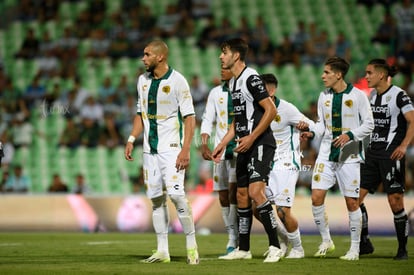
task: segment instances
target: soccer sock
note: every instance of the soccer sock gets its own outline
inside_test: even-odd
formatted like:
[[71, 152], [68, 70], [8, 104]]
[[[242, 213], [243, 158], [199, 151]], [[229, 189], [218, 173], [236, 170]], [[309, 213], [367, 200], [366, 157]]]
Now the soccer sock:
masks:
[[229, 216], [230, 208], [227, 206], [222, 206], [221, 209], [222, 216], [226, 231], [230, 236]]
[[356, 209], [358, 210], [352, 212], [348, 211], [349, 217], [350, 236], [351, 238], [351, 248], [349, 248], [353, 251], [359, 251], [360, 238], [361, 230], [362, 218], [362, 214], [360, 208]]
[[170, 197], [176, 208], [178, 217], [182, 226], [184, 232], [186, 236], [186, 248], [188, 249], [192, 249], [197, 248], [197, 245], [195, 235], [195, 227], [192, 215], [191, 207], [189, 206], [188, 201], [186, 197], [181, 195], [171, 195]]
[[292, 244], [292, 248], [294, 249], [303, 250], [303, 248], [301, 242], [301, 237], [300, 233], [299, 228], [294, 231], [290, 233], [288, 231], [287, 234], [288, 238], [290, 243]]
[[362, 219], [361, 236], [361, 241], [362, 241], [366, 240], [369, 236], [368, 227], [368, 214], [365, 206], [363, 202], [360, 206], [360, 208], [362, 215]]
[[227, 247], [237, 247], [238, 245], [238, 224], [237, 219], [238, 221], [237, 212], [237, 205], [235, 204], [230, 204], [230, 210], [228, 216], [228, 220], [230, 229], [229, 240]]
[[331, 241], [331, 237], [330, 233], [329, 226], [327, 219], [327, 216], [325, 212], [325, 208], [324, 204], [319, 206], [312, 206], [312, 211], [314, 219], [314, 221], [321, 235], [323, 243], [324, 242], [326, 242]]
[[404, 207], [402, 210], [395, 213], [394, 214], [394, 223], [397, 235], [398, 243], [399, 245], [398, 250], [401, 251], [406, 251], [406, 248], [408, 236], [408, 217], [404, 209]]
[[277, 222], [276, 218], [275, 213], [271, 204], [268, 200], [260, 206], [256, 206], [261, 219], [263, 225], [266, 232], [268, 236], [269, 244], [269, 246], [274, 246], [280, 248], [280, 245], [277, 234]]
[[277, 221], [277, 229], [278, 237], [283, 240], [287, 240], [288, 238], [288, 233], [285, 226], [281, 221], [280, 219], [276, 217]]
[[248, 251], [250, 250], [250, 235], [252, 223], [252, 219], [253, 213], [251, 207], [249, 208], [238, 208], [237, 213], [238, 211], [239, 221], [239, 250]]
[[169, 214], [168, 209], [166, 205], [163, 205], [159, 207], [154, 209], [153, 210], [153, 224], [157, 237], [157, 251], [162, 252], [169, 253], [168, 234]]

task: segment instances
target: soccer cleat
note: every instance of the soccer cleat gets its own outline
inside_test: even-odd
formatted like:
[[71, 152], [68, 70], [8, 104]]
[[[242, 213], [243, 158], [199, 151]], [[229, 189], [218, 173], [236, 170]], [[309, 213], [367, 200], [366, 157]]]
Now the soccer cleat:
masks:
[[225, 255], [219, 257], [219, 259], [227, 260], [231, 260], [248, 259], [252, 259], [252, 255], [250, 251], [246, 251], [240, 250], [238, 248]]
[[392, 259], [397, 260], [408, 260], [408, 254], [406, 250], [398, 250], [397, 255]]
[[170, 261], [170, 257], [167, 253], [163, 252], [153, 251], [153, 255], [146, 259], [140, 261], [140, 262], [145, 263], [169, 263]]
[[191, 265], [195, 265], [199, 264], [199, 256], [198, 252], [196, 248], [192, 249], [188, 249], [187, 252], [187, 263]]
[[297, 259], [304, 258], [305, 256], [305, 254], [303, 248], [300, 249], [292, 248], [289, 254], [286, 258], [289, 259]]
[[289, 243], [287, 238], [280, 238], [280, 248], [282, 251], [283, 257], [285, 257], [287, 253]]
[[360, 260], [359, 259], [359, 253], [360, 252], [356, 251], [349, 250], [346, 254], [346, 255], [340, 257], [341, 260], [354, 261]]
[[374, 248], [369, 238], [365, 238], [360, 241], [360, 248], [359, 255], [372, 254], [374, 250]]
[[266, 263], [270, 263], [277, 262], [283, 257], [283, 252], [281, 249], [274, 246], [269, 246], [269, 248], [264, 254], [264, 256], [266, 256], [265, 260], [262, 262]]
[[335, 248], [335, 246], [331, 239], [330, 241], [326, 242], [322, 242], [319, 247], [318, 251], [314, 254], [314, 257], [326, 257], [326, 255], [331, 253], [334, 252]]

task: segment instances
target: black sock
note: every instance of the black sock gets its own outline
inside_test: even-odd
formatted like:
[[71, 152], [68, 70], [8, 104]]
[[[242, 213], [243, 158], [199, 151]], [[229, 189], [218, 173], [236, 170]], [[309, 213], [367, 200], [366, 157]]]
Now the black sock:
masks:
[[277, 232], [277, 223], [275, 215], [275, 213], [272, 206], [269, 201], [266, 201], [265, 203], [257, 207], [261, 220], [262, 223], [268, 236], [269, 242], [269, 246], [271, 245], [280, 248], [279, 239], [278, 241]]
[[408, 236], [408, 217], [403, 208], [402, 210], [395, 213], [394, 214], [394, 223], [397, 235], [398, 242], [399, 246], [398, 250], [401, 251], [406, 251], [406, 248]]
[[363, 202], [360, 206], [361, 211], [362, 215], [362, 221], [361, 234], [361, 238], [360, 236], [361, 241], [366, 240], [368, 237], [368, 214], [365, 206]]
[[250, 235], [252, 224], [252, 219], [253, 213], [251, 208], [238, 208], [237, 210], [238, 214], [239, 226], [239, 250], [248, 251], [250, 250]]

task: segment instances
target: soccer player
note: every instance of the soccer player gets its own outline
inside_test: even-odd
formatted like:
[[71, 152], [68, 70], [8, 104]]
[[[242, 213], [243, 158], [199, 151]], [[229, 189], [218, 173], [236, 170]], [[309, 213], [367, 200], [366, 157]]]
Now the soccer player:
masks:
[[218, 163], [226, 149], [228, 143], [236, 136], [237, 147], [233, 150], [237, 153], [236, 166], [237, 188], [237, 200], [239, 223], [239, 248], [220, 258], [225, 260], [244, 259], [251, 259], [252, 255], [250, 251], [250, 235], [253, 215], [252, 204], [252, 199], [256, 206], [268, 237], [269, 245], [264, 262], [278, 262], [282, 256], [276, 229], [277, 225], [276, 218], [272, 205], [265, 196], [265, 188], [272, 165], [276, 144], [269, 126], [276, 114], [276, 107], [269, 96], [262, 80], [255, 70], [246, 66], [245, 60], [248, 49], [247, 43], [238, 37], [222, 42], [220, 58], [223, 69], [230, 69], [234, 77], [230, 82], [230, 88], [233, 104], [234, 118], [229, 130], [213, 151], [213, 160]]
[[344, 197], [348, 211], [351, 242], [351, 246], [346, 255], [339, 257], [343, 260], [355, 261], [359, 259], [359, 248], [361, 225], [361, 211], [359, 205], [360, 171], [360, 163], [363, 159], [362, 140], [370, 134], [374, 127], [373, 117], [370, 108], [368, 98], [362, 91], [345, 82], [344, 78], [349, 69], [350, 64], [341, 57], [330, 57], [325, 63], [323, 72], [321, 77], [326, 88], [320, 94], [318, 101], [318, 120], [314, 127], [310, 127], [310, 131], [302, 133], [302, 137], [309, 138], [320, 136], [322, 137], [320, 148], [313, 172], [312, 183], [312, 211], [315, 223], [322, 237], [322, 242], [314, 257], [324, 257], [335, 250], [335, 246], [331, 238], [325, 206], [325, 198], [328, 191], [337, 181], [340, 191]]
[[[208, 145], [210, 136], [211, 136], [214, 128], [215, 132], [214, 146], [217, 146], [227, 132], [233, 120], [233, 106], [231, 96], [228, 85], [229, 80], [233, 77], [230, 70], [221, 68], [221, 78], [223, 84], [215, 87], [210, 91], [205, 108], [201, 124], [201, 151], [202, 155], [205, 160], [212, 160], [212, 153]], [[236, 144], [234, 139], [227, 144], [226, 152], [223, 154], [219, 163], [214, 163], [213, 177], [214, 181], [213, 189], [218, 192], [222, 215], [226, 230], [228, 234], [228, 242], [226, 246], [226, 254], [232, 252], [238, 245], [237, 207], [236, 192], [236, 178], [234, 150]]]
[[360, 255], [372, 253], [374, 249], [368, 235], [368, 217], [366, 208], [364, 204], [364, 199], [368, 193], [374, 193], [377, 189], [380, 183], [382, 183], [383, 189], [387, 196], [389, 204], [394, 216], [394, 221], [398, 242], [398, 250], [394, 259], [399, 260], [404, 260], [408, 259], [407, 249], [408, 227], [408, 219], [404, 207], [405, 175], [405, 155], [409, 144], [412, 140], [414, 136], [414, 107], [412, 102], [406, 92], [399, 87], [392, 84], [389, 80], [397, 73], [397, 69], [393, 66], [388, 65], [384, 59], [373, 59], [367, 64], [365, 77], [370, 88], [374, 88], [370, 102], [374, 118], [375, 128], [371, 135], [370, 142], [366, 151], [366, 161], [361, 167], [361, 177], [360, 206], [362, 213], [362, 225], [360, 249]]
[[199, 259], [195, 234], [195, 228], [191, 210], [185, 194], [184, 185], [185, 169], [189, 166], [190, 156], [190, 149], [195, 127], [195, 114], [188, 82], [181, 74], [168, 66], [168, 47], [163, 41], [154, 40], [145, 47], [142, 60], [147, 72], [139, 76], [137, 84], [138, 97], [137, 108], [137, 113], [134, 119], [133, 127], [125, 147], [125, 158], [130, 161], [134, 160], [131, 155], [135, 139], [143, 132], [144, 139], [143, 144], [143, 158], [144, 180], [147, 190], [147, 196], [151, 199], [153, 207], [153, 224], [157, 238], [157, 249], [153, 255], [142, 261], [145, 263], [170, 262], [168, 239], [169, 215], [166, 200], [168, 195], [175, 207], [186, 237], [187, 259], [188, 264], [199, 264]]
[[275, 153], [273, 168], [269, 176], [268, 191], [276, 207], [278, 215], [287, 231], [288, 240], [292, 244], [292, 248], [286, 258], [304, 258], [304, 250], [302, 246], [298, 222], [291, 212], [291, 207], [293, 206], [295, 195], [295, 189], [301, 167], [300, 138], [300, 131], [295, 127], [300, 123], [300, 128], [307, 128], [315, 123], [297, 109], [294, 105], [282, 99], [276, 97], [278, 82], [277, 78], [272, 74], [262, 74], [261, 77], [265, 84], [267, 90], [277, 108], [277, 114], [270, 126], [273, 132], [277, 147]]

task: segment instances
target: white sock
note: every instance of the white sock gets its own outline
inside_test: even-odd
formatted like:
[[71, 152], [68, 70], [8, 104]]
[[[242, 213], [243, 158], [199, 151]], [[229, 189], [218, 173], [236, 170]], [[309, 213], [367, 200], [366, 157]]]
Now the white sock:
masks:
[[322, 241], [325, 242], [331, 241], [331, 237], [329, 227], [327, 216], [325, 210], [325, 206], [323, 205], [319, 205], [321, 206], [312, 206], [312, 211], [314, 219], [314, 221], [319, 231], [322, 238]]
[[170, 196], [170, 197], [174, 204], [176, 208], [178, 217], [182, 226], [184, 232], [186, 236], [186, 248], [188, 249], [192, 249], [197, 248], [197, 245], [195, 235], [195, 227], [193, 219], [192, 214], [191, 208], [186, 197], [184, 196]]
[[276, 218], [277, 224], [277, 229], [278, 237], [282, 240], [287, 243], [289, 239], [288, 238], [288, 233], [285, 226], [282, 222], [279, 217]]
[[287, 234], [288, 238], [290, 243], [292, 244], [292, 248], [295, 249], [299, 250], [303, 250], [303, 248], [301, 242], [301, 237], [300, 233], [299, 228], [293, 232], [289, 233], [288, 231]]
[[229, 236], [229, 241], [227, 245], [227, 247], [234, 247], [234, 248], [238, 247], [238, 224], [237, 209], [237, 205], [235, 204], [230, 204], [230, 206], [228, 215], [229, 229], [230, 227]]
[[157, 237], [157, 251], [159, 252], [163, 252], [169, 254], [168, 234], [169, 214], [168, 209], [166, 205], [157, 208], [153, 210], [153, 224]]
[[351, 246], [350, 250], [359, 252], [360, 237], [362, 224], [362, 213], [359, 207], [357, 210], [352, 212], [348, 212], [349, 216], [350, 235], [351, 239]]

